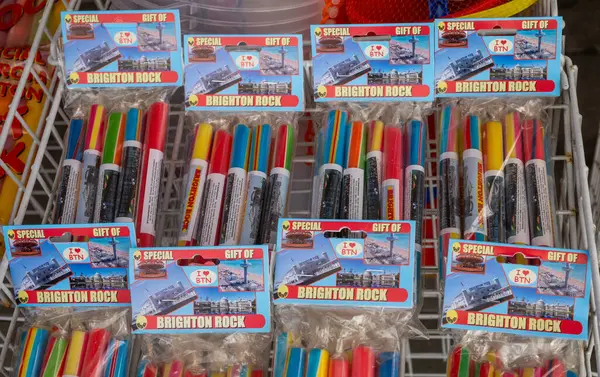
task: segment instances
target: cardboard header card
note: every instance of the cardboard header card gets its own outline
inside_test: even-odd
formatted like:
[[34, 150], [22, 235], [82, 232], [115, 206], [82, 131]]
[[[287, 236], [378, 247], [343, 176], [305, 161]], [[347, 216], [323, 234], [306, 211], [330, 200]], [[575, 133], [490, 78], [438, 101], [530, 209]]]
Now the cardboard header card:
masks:
[[17, 304], [24, 306], [72, 306], [73, 304], [85, 306], [130, 306], [130, 295], [127, 274], [130, 247], [135, 247], [135, 236], [133, 224], [116, 223], [112, 224], [37, 225], [3, 226], [7, 251], [7, 256]]
[[514, 245], [471, 241], [451, 240], [448, 251], [449, 261], [446, 267], [446, 280], [442, 319], [442, 326], [453, 329], [490, 331], [521, 335], [586, 340], [587, 336], [591, 278], [591, 267], [587, 251]]
[[543, 18], [535, 18], [477, 19], [446, 19], [436, 20], [435, 57], [435, 81], [437, 97], [462, 97], [521, 96], [558, 96], [560, 92], [562, 41], [562, 17]]
[[278, 229], [273, 296], [276, 304], [327, 305], [385, 307], [411, 309], [415, 306], [415, 226], [413, 221], [363, 221], [280, 219]]
[[434, 96], [433, 83], [433, 23], [412, 24], [344, 25], [311, 25], [312, 59], [313, 63], [312, 80], [315, 102], [337, 101], [371, 102], [376, 101], [433, 101]]
[[236, 246], [234, 247], [140, 248], [131, 253], [129, 276], [131, 283], [133, 329], [135, 333], [210, 333], [245, 332], [269, 332], [271, 325], [271, 315], [269, 261], [267, 246]]
[[185, 72], [185, 105], [188, 110], [232, 111], [302, 111], [304, 107], [304, 76], [302, 35], [185, 35], [186, 47], [184, 52]]
[[180, 21], [178, 10], [163, 10], [159, 11], [132, 11], [62, 12], [62, 38], [64, 53], [64, 68], [68, 88], [134, 87], [181, 86], [183, 81]]

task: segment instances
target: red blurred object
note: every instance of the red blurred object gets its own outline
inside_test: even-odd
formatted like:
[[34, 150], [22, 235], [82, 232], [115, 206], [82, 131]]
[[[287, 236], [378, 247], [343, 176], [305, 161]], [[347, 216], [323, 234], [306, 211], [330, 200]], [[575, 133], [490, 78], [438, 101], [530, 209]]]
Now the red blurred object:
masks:
[[[445, 17], [460, 17], [479, 12], [507, 3], [510, 0], [326, 0], [323, 12], [323, 23], [346, 23], [359, 24], [382, 23], [417, 22], [433, 20], [435, 14], [443, 13]], [[432, 7], [437, 12], [431, 12]]]

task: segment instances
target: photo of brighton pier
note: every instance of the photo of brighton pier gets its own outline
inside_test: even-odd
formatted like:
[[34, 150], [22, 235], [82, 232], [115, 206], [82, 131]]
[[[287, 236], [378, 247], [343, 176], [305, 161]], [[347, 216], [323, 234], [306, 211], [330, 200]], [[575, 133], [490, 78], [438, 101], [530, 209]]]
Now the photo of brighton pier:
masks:
[[[338, 259], [334, 256], [331, 257], [326, 251], [319, 252], [319, 250], [303, 250], [302, 253], [287, 252], [286, 255], [279, 255], [277, 263], [284, 268], [279, 271], [287, 271], [281, 276], [276, 276], [275, 289], [282, 284], [297, 285], [307, 285], [313, 283], [337, 272], [341, 271], [341, 265]], [[311, 255], [311, 252], [315, 253]]]
[[429, 36], [411, 36], [409, 37], [392, 37], [389, 45], [390, 47], [390, 63], [395, 64], [429, 64], [430, 60], [429, 43]]
[[[229, 65], [226, 64], [220, 67], [216, 68], [216, 64], [208, 64], [215, 67], [215, 69], [210, 71], [204, 70], [200, 70], [198, 64], [186, 67], [186, 78], [191, 77], [190, 82], [194, 82], [193, 87], [186, 93], [186, 100], [193, 94], [213, 94], [224, 90], [242, 81], [242, 77], [239, 71], [231, 69]], [[194, 75], [194, 69], [196, 70]]]
[[[48, 260], [37, 266], [29, 270], [26, 266], [21, 266], [24, 270], [24, 275], [21, 280], [20, 288], [17, 287], [16, 291], [23, 290], [36, 290], [47, 289], [66, 278], [72, 275], [72, 271], [62, 258], [51, 256]], [[11, 265], [11, 271], [15, 269]]]
[[485, 70], [494, 66], [494, 61], [483, 41], [475, 32], [468, 36], [468, 48], [448, 48], [442, 49], [436, 52], [436, 64], [435, 68], [436, 86], [438, 81], [448, 81], [465, 80]]
[[297, 53], [297, 48], [291, 49], [283, 47], [263, 47], [260, 52], [260, 57], [259, 62], [260, 66], [260, 70], [263, 75], [299, 75], [299, 65]]
[[508, 306], [508, 314], [525, 316], [529, 316], [541, 318], [568, 319], [573, 319], [574, 311], [574, 299], [566, 297], [557, 297], [547, 296], [543, 297], [536, 293], [536, 289], [528, 288], [512, 287], [515, 298], [509, 301]]
[[586, 264], [575, 264], [556, 262], [543, 262], [538, 271], [538, 284], [537, 289], [539, 294], [544, 294], [560, 296], [579, 297], [584, 297], [585, 293], [586, 268]]
[[342, 270], [336, 274], [336, 286], [372, 288], [398, 288], [400, 283], [400, 276], [399, 267], [383, 266], [371, 266], [363, 264], [363, 261], [359, 259], [354, 260], [347, 259], [342, 262]]
[[466, 273], [457, 273], [449, 275], [446, 284], [446, 297], [443, 318], [448, 310], [480, 311], [489, 307], [496, 305], [514, 298], [514, 294], [507, 280], [502, 267], [499, 263], [491, 261], [487, 263], [485, 275], [472, 274]]
[[[94, 28], [94, 40], [71, 40], [65, 46], [65, 64], [70, 70], [68, 74], [72, 72], [93, 72], [97, 71], [118, 59], [122, 57], [119, 49], [109, 33], [103, 25], [99, 25]], [[90, 43], [96, 44], [90, 47]]]
[[373, 234], [365, 239], [365, 254], [364, 259], [366, 264], [391, 265], [405, 265], [409, 264], [409, 234], [389, 233], [382, 233], [380, 234]]
[[515, 59], [541, 60], [554, 59], [556, 56], [556, 30], [548, 30], [544, 31], [540, 30], [529, 30], [527, 31], [519, 31], [515, 37]]
[[87, 264], [75, 264], [71, 266], [73, 273], [69, 278], [69, 281], [71, 289], [80, 290], [104, 290], [127, 289], [127, 274], [126, 270], [120, 269], [112, 269], [108, 268], [99, 270], [91, 267]]
[[137, 29], [138, 39], [138, 44], [140, 51], [177, 51], [177, 38], [180, 38], [175, 32], [175, 23], [169, 23], [157, 22], [155, 23], [143, 23], [139, 24]]
[[215, 289], [198, 288], [197, 291], [198, 298], [194, 303], [194, 315], [211, 314], [249, 314], [256, 313], [256, 298], [254, 293], [244, 292], [222, 294]]
[[218, 267], [219, 288], [223, 291], [229, 291], [233, 292], [240, 291], [264, 291], [264, 284], [262, 272], [263, 268], [262, 261], [252, 261], [245, 259], [246, 260], [232, 261], [221, 261]]
[[[88, 243], [88, 249], [92, 266], [97, 267], [118, 267], [127, 268], [129, 255], [128, 253], [129, 247], [129, 240], [126, 238], [117, 239], [115, 236], [111, 238], [105, 238], [91, 239]], [[119, 246], [123, 246], [122, 250]]]
[[133, 319], [141, 315], [145, 316], [162, 315], [170, 313], [194, 301], [198, 297], [194, 288], [190, 286], [188, 281], [185, 285], [180, 279], [174, 283], [155, 291], [154, 292], [147, 288], [145, 290], [147, 299], [143, 303], [137, 313], [134, 313]]

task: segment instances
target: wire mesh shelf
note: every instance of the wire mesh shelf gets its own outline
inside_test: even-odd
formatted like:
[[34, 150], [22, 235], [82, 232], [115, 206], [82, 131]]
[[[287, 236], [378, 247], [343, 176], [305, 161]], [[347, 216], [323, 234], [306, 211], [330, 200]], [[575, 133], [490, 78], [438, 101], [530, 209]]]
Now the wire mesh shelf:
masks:
[[[591, 305], [589, 339], [580, 350], [581, 376], [597, 376], [596, 367], [600, 362], [595, 347], [600, 338], [598, 325], [600, 316], [596, 309], [600, 303], [600, 277], [598, 270], [595, 221], [600, 218], [599, 198], [600, 166], [597, 178], [592, 179], [592, 196], [588, 186], [588, 169], [585, 163], [580, 118], [577, 99], [577, 69], [569, 58], [565, 56], [561, 96], [549, 110], [548, 131], [554, 163], [555, 183], [558, 201], [556, 214], [563, 247], [590, 250], [592, 263], [594, 267]], [[64, 145], [63, 138], [69, 118], [60, 101], [66, 88], [56, 73], [47, 86], [34, 76], [48, 96], [33, 143], [34, 147], [26, 162], [26, 173], [19, 179], [0, 159], [0, 167], [9, 173], [5, 179], [13, 179], [20, 188], [13, 206], [10, 222], [14, 224], [48, 223], [51, 219]], [[442, 301], [438, 273], [438, 253], [434, 252], [432, 261], [424, 266], [424, 303], [419, 317], [428, 329], [429, 340], [410, 340], [403, 343], [403, 375], [411, 377], [445, 377], [446, 361], [453, 344], [449, 334], [438, 329]], [[182, 104], [173, 104], [171, 109], [162, 188], [163, 195], [157, 227], [158, 243], [164, 245], [174, 244], [176, 240], [183, 173], [186, 162], [184, 156], [185, 142], [188, 129]], [[312, 130], [320, 124], [324, 114], [318, 111], [306, 111], [300, 119], [300, 133], [292, 179], [289, 217], [308, 217], [312, 182], [313, 147]], [[19, 310], [15, 308], [7, 261], [5, 256], [0, 264], [0, 296], [12, 305], [0, 313], [0, 374], [9, 377], [13, 375], [11, 364], [16, 328], [24, 320]], [[31, 71], [34, 56], [44, 36], [55, 42], [61, 37], [59, 32], [51, 36], [46, 25], [53, 2], [48, 2], [40, 20], [40, 26], [37, 31], [15, 97], [19, 98], [25, 87], [25, 79]], [[428, 197], [434, 198], [437, 180], [434, 174], [437, 147], [434, 135], [429, 135], [427, 146], [426, 182]], [[432, 223], [431, 232], [423, 241], [423, 248], [437, 249], [437, 211], [434, 200], [429, 200], [425, 212], [425, 220]], [[543, 15], [554, 15], [558, 13], [555, 0], [540, 0], [528, 14]], [[31, 129], [16, 111], [18, 100], [10, 105], [6, 121], [8, 125], [15, 119]], [[0, 151], [5, 146], [9, 127], [4, 127], [0, 133]], [[74, 0], [65, 4], [68, 9], [78, 9], [82, 0]], [[106, 9], [110, 3], [96, 0], [94, 5], [99, 9]], [[131, 367], [130, 375], [135, 375], [135, 370]]]

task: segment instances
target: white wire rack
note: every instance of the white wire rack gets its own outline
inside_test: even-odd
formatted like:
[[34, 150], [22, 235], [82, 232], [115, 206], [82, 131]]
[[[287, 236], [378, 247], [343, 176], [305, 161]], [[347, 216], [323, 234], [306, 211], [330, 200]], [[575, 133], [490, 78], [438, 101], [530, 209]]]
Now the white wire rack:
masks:
[[[563, 247], [577, 248], [590, 250], [593, 269], [593, 295], [589, 339], [580, 349], [581, 373], [582, 377], [598, 375], [594, 370], [600, 361], [594, 347], [600, 339], [598, 325], [600, 317], [596, 310], [600, 302], [600, 276], [598, 272], [598, 263], [591, 197], [600, 198], [597, 184], [592, 185], [595, 191], [592, 197], [587, 184], [588, 169], [585, 164], [581, 128], [581, 121], [576, 94], [577, 70], [569, 58], [565, 56], [561, 98], [548, 109], [551, 117], [548, 126], [553, 156], [557, 197], [557, 221]], [[12, 211], [11, 222], [15, 224], [49, 222], [53, 207], [53, 200], [58, 184], [58, 173], [64, 148], [63, 135], [69, 119], [60, 103], [65, 87], [56, 74], [47, 86], [35, 74], [34, 76], [48, 97], [33, 142], [34, 146], [26, 164], [26, 172], [19, 180], [0, 159], [0, 165], [17, 184], [19, 189]], [[441, 298], [437, 265], [424, 268], [424, 305], [419, 317], [429, 330], [429, 341], [411, 340], [403, 344], [404, 375], [411, 377], [444, 377], [446, 362], [452, 343], [450, 336], [438, 329]], [[163, 245], [174, 244], [177, 230], [183, 171], [185, 163], [183, 151], [187, 132], [183, 107], [179, 105], [172, 105], [163, 181], [164, 198], [161, 202], [160, 216], [157, 226], [158, 242]], [[13, 374], [11, 363], [16, 328], [23, 319], [14, 303], [5, 257], [0, 264], [0, 294], [13, 305], [0, 313], [0, 374], [9, 377]], [[308, 152], [312, 146], [311, 141], [300, 141], [294, 165], [289, 215], [293, 217], [309, 217], [307, 206], [311, 192], [313, 159]], [[22, 77], [26, 79], [31, 71], [34, 56], [44, 35], [55, 42], [60, 36], [58, 32], [52, 37], [45, 26], [53, 3], [49, 2], [43, 12]], [[434, 197], [437, 182], [432, 173], [436, 147], [435, 140], [427, 144], [427, 188], [429, 197]], [[541, 0], [529, 14], [542, 15], [554, 15], [558, 13], [555, 0]], [[319, 124], [323, 115], [316, 111], [305, 113], [301, 120], [301, 135]], [[31, 129], [16, 111], [18, 102], [13, 102], [10, 106], [5, 125], [16, 119], [27, 129]], [[437, 221], [436, 201], [430, 201], [425, 211], [425, 220]], [[435, 227], [432, 237], [423, 240], [425, 246], [437, 247], [437, 235]], [[5, 146], [9, 127], [4, 127], [0, 133], [0, 151]], [[19, 99], [25, 86], [25, 80], [21, 80], [14, 97]], [[80, 0], [74, 0], [67, 4], [67, 9], [78, 9]], [[110, 2], [95, 0], [96, 8], [105, 9]]]

